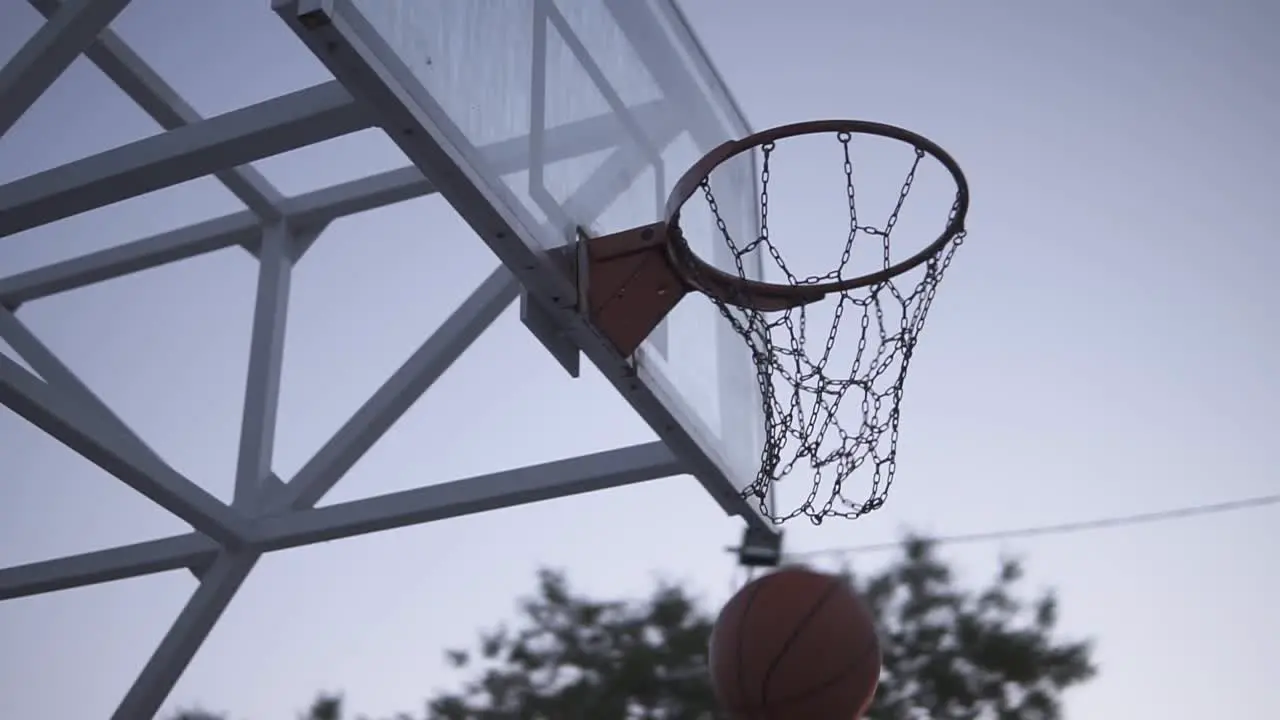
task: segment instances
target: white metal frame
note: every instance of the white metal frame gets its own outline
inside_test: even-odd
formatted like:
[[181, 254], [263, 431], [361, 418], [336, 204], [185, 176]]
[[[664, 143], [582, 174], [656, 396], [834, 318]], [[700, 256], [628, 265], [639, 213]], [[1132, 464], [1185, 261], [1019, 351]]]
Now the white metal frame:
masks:
[[[0, 570], [0, 601], [186, 567], [199, 579], [198, 587], [112, 716], [117, 720], [152, 718], [258, 559], [267, 552], [691, 472], [705, 480], [720, 473], [710, 458], [585, 325], [568, 304], [574, 293], [561, 287], [566, 303], [541, 309], [566, 330], [664, 439], [649, 443], [319, 508], [322, 497], [521, 293], [521, 282], [546, 282], [548, 277], [526, 272], [514, 244], [494, 248], [521, 276], [503, 267], [493, 272], [291, 479], [278, 478], [271, 465], [291, 273], [295, 263], [333, 220], [438, 191], [418, 167], [432, 167], [434, 177], [446, 177], [452, 161], [422, 144], [401, 147], [418, 164], [286, 198], [247, 163], [367, 128], [406, 121], [402, 111], [384, 102], [355, 101], [341, 78], [212, 118], [202, 118], [107, 26], [129, 0], [28, 0], [48, 21], [0, 72], [0, 134], [9, 129], [81, 52], [166, 130], [162, 134], [0, 186], [0, 238], [205, 175], [215, 176], [247, 209], [14, 275], [0, 275], [0, 334], [35, 373], [0, 355], [0, 403], [193, 526], [186, 534]], [[233, 501], [224, 504], [162, 460], [24, 325], [18, 313], [23, 303], [233, 246], [241, 247], [260, 261]], [[568, 157], [612, 147], [599, 118], [545, 131], [539, 148], [545, 158]], [[483, 150], [498, 168], [523, 169], [529, 163], [518, 143], [498, 143]], [[487, 204], [458, 197], [455, 186], [447, 195], [472, 224], [508, 225], [504, 217], [483, 218]], [[719, 497], [728, 510], [736, 499]]]

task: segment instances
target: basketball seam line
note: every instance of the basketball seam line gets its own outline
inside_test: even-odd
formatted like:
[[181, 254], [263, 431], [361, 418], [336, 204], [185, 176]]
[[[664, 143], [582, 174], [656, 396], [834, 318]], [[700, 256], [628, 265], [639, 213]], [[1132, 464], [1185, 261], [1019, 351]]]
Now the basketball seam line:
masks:
[[861, 653], [857, 654], [850, 663], [828, 678], [799, 692], [794, 693], [775, 700], [772, 707], [764, 706], [757, 707], [746, 705], [726, 708], [732, 712], [754, 712], [767, 711], [785, 706], [790, 703], [818, 693], [834, 685], [843, 679], [855, 669], [871, 652], [875, 648], [878, 641], [878, 637], [873, 637], [863, 649]]
[[758, 583], [744, 599], [744, 607], [739, 616], [738, 626], [735, 630], [738, 637], [737, 658], [737, 670], [739, 693], [739, 701], [743, 702], [747, 701], [747, 685], [745, 681], [745, 673], [743, 660], [747, 633], [743, 631], [753, 603], [763, 587], [764, 583]]
[[831, 677], [803, 691], [781, 698], [775, 702], [779, 705], [784, 705], [808, 695], [813, 695], [834, 685], [855, 670], [866, 658], [877, 645], [878, 638], [873, 636], [861, 653], [856, 655], [851, 662]]
[[769, 687], [772, 676], [805, 627], [818, 613], [840, 587], [839, 579], [833, 579], [819, 600], [810, 609], [793, 630], [767, 669], [762, 681], [761, 708], [768, 706]]

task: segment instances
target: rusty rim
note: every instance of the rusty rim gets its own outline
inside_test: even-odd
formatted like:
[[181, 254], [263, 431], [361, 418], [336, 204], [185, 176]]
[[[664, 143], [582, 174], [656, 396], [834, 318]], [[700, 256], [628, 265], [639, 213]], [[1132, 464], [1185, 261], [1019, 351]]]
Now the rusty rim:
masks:
[[[843, 292], [883, 282], [917, 267], [939, 253], [950, 241], [963, 231], [969, 203], [968, 183], [959, 165], [950, 154], [931, 140], [911, 131], [887, 124], [856, 120], [820, 120], [783, 125], [724, 143], [708, 153], [686, 171], [677, 182], [668, 198], [665, 209], [669, 240], [668, 246], [673, 266], [681, 272], [684, 281], [697, 290], [730, 304], [748, 306], [758, 310], [779, 310], [815, 302], [832, 293]], [[715, 168], [732, 158], [755, 148], [783, 139], [797, 136], [828, 133], [879, 136], [906, 143], [934, 158], [951, 174], [957, 188], [954, 213], [940, 235], [930, 244], [915, 254], [884, 269], [846, 280], [810, 285], [792, 285], [749, 280], [716, 268], [695, 254], [688, 245], [679, 224], [681, 210]]]

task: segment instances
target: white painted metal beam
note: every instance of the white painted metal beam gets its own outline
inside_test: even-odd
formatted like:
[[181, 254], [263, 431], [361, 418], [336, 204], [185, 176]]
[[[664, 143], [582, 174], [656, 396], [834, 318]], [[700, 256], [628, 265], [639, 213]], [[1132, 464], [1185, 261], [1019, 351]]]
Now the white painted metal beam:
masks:
[[18, 120], [92, 42], [99, 33], [128, 5], [129, 0], [70, 0], [50, 15], [48, 20], [0, 70], [0, 135], [5, 134]]
[[[661, 442], [652, 442], [580, 457], [518, 468], [315, 509], [287, 510], [255, 520], [248, 548], [254, 551], [269, 552], [481, 512], [643, 482], [688, 472], [683, 463]], [[220, 553], [217, 543], [195, 532], [0, 570], [0, 600], [28, 596], [155, 573], [204, 566]]]
[[239, 547], [248, 537], [248, 526], [242, 517], [216, 498], [178, 473], [132, 441], [130, 435], [111, 423], [103, 420], [97, 412], [85, 412], [85, 407], [38, 378], [4, 355], [0, 355], [0, 403], [59, 441], [204, 533], [230, 547]]
[[259, 254], [259, 267], [241, 431], [232, 505], [252, 514], [257, 506], [263, 485], [271, 473], [289, 301], [293, 265], [295, 238], [285, 223], [281, 221], [265, 227]]
[[15, 233], [216, 172], [220, 168], [244, 164], [368, 128], [371, 120], [339, 83], [329, 82], [243, 108], [113, 149], [0, 186], [0, 237]]
[[196, 592], [180, 614], [114, 714], [112, 720], [135, 720], [154, 716], [260, 556], [259, 552], [315, 543], [583, 493], [600, 491], [682, 473], [683, 465], [662, 442], [654, 442], [578, 457], [305, 511], [260, 519], [254, 550], [240, 554], [223, 553], [205, 573]]
[[[256, 250], [261, 224], [253, 212], [241, 211], [0, 279], [0, 305], [14, 310], [25, 302], [236, 245]], [[295, 230], [302, 231], [321, 227], [337, 219], [436, 192], [434, 186], [412, 165], [305, 193], [282, 201], [278, 210]], [[602, 114], [547, 131], [545, 154], [553, 162], [617, 147], [618, 139], [613, 122]], [[527, 169], [526, 139], [518, 138], [487, 145], [482, 152], [499, 172], [512, 173]], [[661, 102], [643, 105], [637, 110], [646, 122], [657, 123], [664, 115]]]
[[634, 484], [687, 472], [686, 466], [660, 441], [633, 446], [393, 493], [381, 496], [263, 518], [259, 521], [255, 545], [265, 551], [278, 550], [429, 522]]
[[[436, 187], [413, 165], [347, 182], [283, 201], [282, 208], [295, 227], [304, 227], [436, 192]], [[560, 125], [545, 131], [542, 151], [544, 162], [553, 163], [619, 147], [623, 140], [611, 115], [603, 114]], [[519, 136], [480, 147], [481, 156], [500, 176], [529, 170], [529, 136]], [[637, 106], [634, 111], [639, 121], [649, 126], [657, 126], [670, 116], [666, 102], [653, 101]]]
[[[108, 28], [99, 33], [98, 38], [85, 49], [84, 55], [163, 128], [169, 130], [199, 122], [204, 118], [195, 110], [119, 37]], [[255, 214], [266, 220], [278, 219], [279, 213], [276, 206], [283, 197], [254, 167], [243, 165], [231, 168], [220, 168], [214, 175]], [[28, 0], [33, 7], [47, 18], [52, 18], [62, 5], [58, 0]]]
[[134, 544], [7, 568], [0, 568], [0, 600], [30, 596], [202, 565], [213, 560], [220, 550], [217, 543], [198, 533], [189, 533]]
[[474, 342], [518, 296], [518, 283], [506, 267], [498, 266], [419, 348], [321, 448], [296, 474], [276, 500], [289, 508], [302, 509], [314, 506], [340, 479]]
[[77, 257], [6, 277], [0, 277], [0, 305], [14, 310], [24, 303], [240, 244], [248, 245], [260, 237], [261, 224], [253, 212], [241, 211]]
[[0, 339], [5, 340], [25, 363], [52, 388], [67, 395], [86, 412], [96, 415], [99, 420], [111, 426], [122, 440], [149, 457], [156, 464], [169, 467], [165, 461], [121, 418], [104, 402], [32, 332], [11, 312], [0, 306]]
[[204, 574], [197, 589], [176, 619], [112, 716], [112, 720], [141, 720], [155, 717], [164, 701], [260, 557], [257, 553], [250, 552], [235, 554], [224, 552]]

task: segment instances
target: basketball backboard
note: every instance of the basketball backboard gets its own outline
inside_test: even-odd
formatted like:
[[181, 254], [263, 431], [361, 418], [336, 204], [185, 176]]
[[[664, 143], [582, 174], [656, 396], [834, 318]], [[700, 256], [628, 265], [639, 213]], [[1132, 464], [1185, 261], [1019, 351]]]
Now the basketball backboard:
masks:
[[[572, 374], [580, 354], [587, 355], [726, 510], [760, 526], [764, 521], [739, 491], [755, 477], [764, 438], [757, 383], [747, 348], [710, 303], [682, 303], [631, 358], [621, 357], [577, 310], [578, 278], [563, 262], [563, 248], [585, 233], [609, 233], [658, 220], [673, 182], [702, 155], [723, 142], [751, 132], [721, 78], [673, 0], [276, 0], [275, 9], [345, 86], [376, 111], [386, 131], [525, 286], [525, 323]], [[756, 232], [756, 174], [747, 155], [741, 164], [722, 169], [715, 182], [723, 216], [736, 236], [752, 237]], [[709, 259], [726, 250], [717, 243], [693, 249]]]

